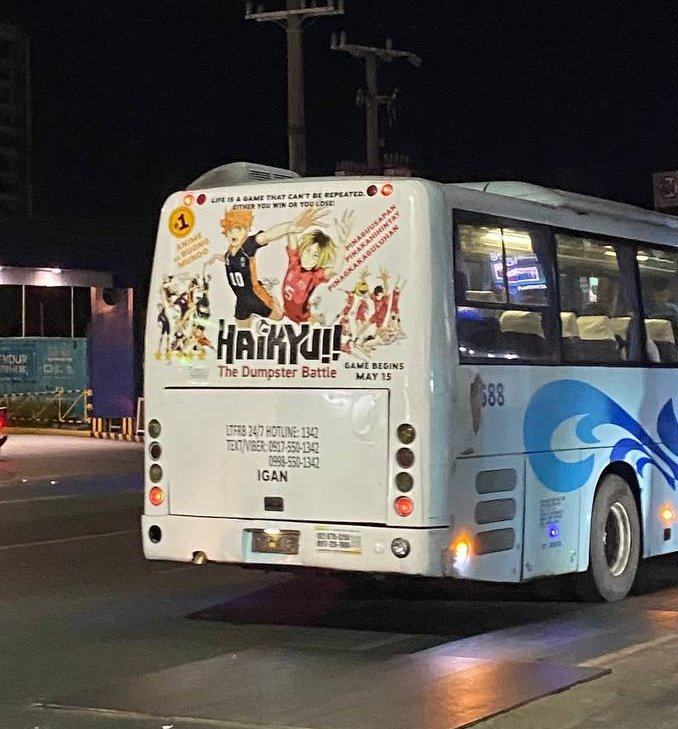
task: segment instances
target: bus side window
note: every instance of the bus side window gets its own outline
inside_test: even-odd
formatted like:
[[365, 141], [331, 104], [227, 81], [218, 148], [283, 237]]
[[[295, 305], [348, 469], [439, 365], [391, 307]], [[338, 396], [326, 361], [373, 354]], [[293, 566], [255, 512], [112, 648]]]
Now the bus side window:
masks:
[[553, 361], [556, 349], [548, 343], [552, 335], [545, 315], [548, 308], [547, 276], [544, 271], [550, 264], [540, 258], [538, 251], [546, 251], [548, 247], [536, 245], [541, 234], [535, 230], [524, 228], [517, 222], [508, 227], [490, 224], [489, 220], [477, 224], [461, 223], [456, 227], [455, 256], [455, 296], [457, 307], [456, 320], [459, 351], [462, 360], [488, 360]]
[[651, 363], [674, 364], [678, 363], [678, 282], [676, 275], [678, 255], [675, 251], [642, 247], [638, 249], [636, 257], [638, 268], [645, 319], [645, 328], [648, 341], [652, 343], [656, 351], [655, 357], [648, 347], [648, 359]]
[[564, 361], [571, 362], [611, 364], [637, 360], [641, 349], [633, 345], [633, 337], [637, 327], [637, 313], [632, 281], [626, 281], [620, 266], [617, 247], [611, 243], [569, 233], [556, 233], [556, 244], [560, 289], [562, 347]]

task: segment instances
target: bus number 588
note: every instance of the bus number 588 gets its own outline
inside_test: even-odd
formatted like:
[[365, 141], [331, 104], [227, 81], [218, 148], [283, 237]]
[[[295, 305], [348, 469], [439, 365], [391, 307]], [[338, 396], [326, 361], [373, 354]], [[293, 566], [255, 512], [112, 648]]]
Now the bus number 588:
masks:
[[503, 407], [505, 403], [505, 397], [504, 384], [500, 382], [496, 383], [489, 382], [491, 383], [483, 383], [482, 407], [496, 407], [494, 406]]

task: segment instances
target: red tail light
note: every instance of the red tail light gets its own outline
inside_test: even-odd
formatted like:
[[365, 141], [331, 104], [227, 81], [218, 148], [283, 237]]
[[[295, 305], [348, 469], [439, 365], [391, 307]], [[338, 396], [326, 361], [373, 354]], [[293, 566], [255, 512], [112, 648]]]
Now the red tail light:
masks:
[[396, 499], [394, 503], [394, 507], [399, 516], [404, 517], [411, 515], [414, 510], [414, 502], [409, 497], [405, 496], [401, 496]]
[[159, 506], [163, 503], [164, 499], [164, 494], [161, 488], [157, 486], [155, 486], [150, 489], [149, 494], [149, 500], [153, 506]]
[[4, 410], [0, 410], [0, 429], [4, 428], [6, 426], [7, 422], [7, 416], [5, 411]]

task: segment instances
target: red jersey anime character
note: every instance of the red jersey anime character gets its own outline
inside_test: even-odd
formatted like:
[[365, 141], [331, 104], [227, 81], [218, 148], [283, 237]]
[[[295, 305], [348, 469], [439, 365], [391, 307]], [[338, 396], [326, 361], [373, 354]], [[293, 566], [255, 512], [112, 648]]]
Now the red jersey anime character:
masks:
[[250, 230], [253, 220], [253, 212], [248, 209], [227, 209], [221, 221], [222, 231], [228, 241], [226, 253], [213, 256], [210, 262], [219, 261], [224, 262], [228, 284], [236, 297], [235, 312], [236, 325], [240, 327], [250, 327], [253, 315], [278, 321], [282, 319], [283, 313], [279, 303], [266, 289], [258, 278], [255, 257], [260, 248], [287, 235], [296, 234], [315, 224], [320, 216], [316, 209], [310, 208], [303, 212], [294, 220], [275, 225], [251, 235]]
[[[288, 267], [283, 282], [282, 289], [284, 314], [295, 323], [317, 322], [309, 304], [311, 296], [317, 286], [328, 281], [336, 272], [343, 260], [343, 250], [351, 228], [353, 216], [353, 211], [346, 211], [340, 221], [335, 220], [339, 245], [328, 235], [318, 228], [304, 232], [298, 236], [288, 235], [287, 253], [288, 257]], [[319, 221], [325, 210], [316, 214], [315, 225], [323, 225]]]

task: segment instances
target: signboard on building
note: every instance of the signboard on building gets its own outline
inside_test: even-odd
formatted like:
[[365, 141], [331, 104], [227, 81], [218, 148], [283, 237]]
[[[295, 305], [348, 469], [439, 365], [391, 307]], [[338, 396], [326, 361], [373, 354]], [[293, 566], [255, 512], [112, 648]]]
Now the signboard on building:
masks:
[[667, 172], [653, 173], [654, 206], [657, 211], [664, 212], [678, 212], [678, 171], [671, 171]]
[[87, 340], [83, 338], [0, 338], [0, 393], [24, 393], [49, 392], [61, 388], [65, 391], [81, 391], [87, 387]]

